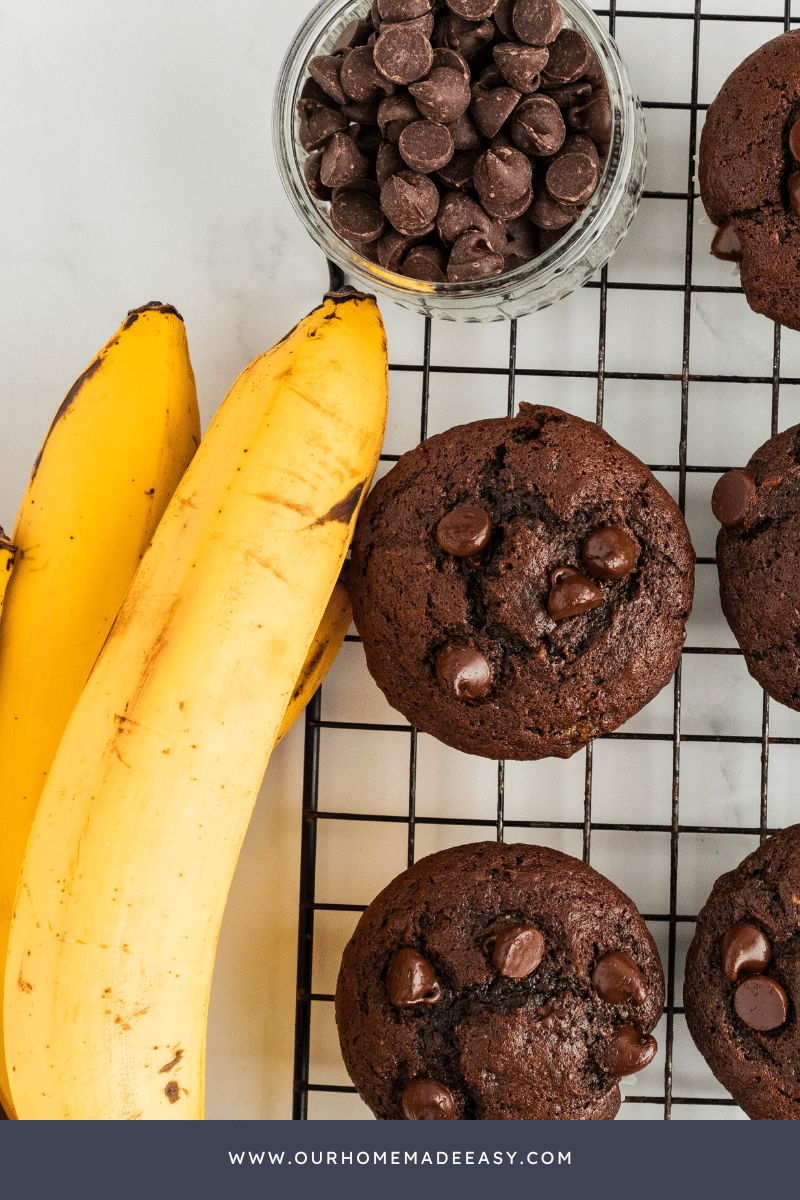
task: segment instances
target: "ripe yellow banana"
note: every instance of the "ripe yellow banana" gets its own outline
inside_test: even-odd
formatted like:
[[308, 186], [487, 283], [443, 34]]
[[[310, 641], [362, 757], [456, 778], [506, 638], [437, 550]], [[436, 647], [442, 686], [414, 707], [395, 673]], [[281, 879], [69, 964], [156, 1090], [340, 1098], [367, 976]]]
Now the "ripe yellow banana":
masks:
[[[4, 749], [0, 788], [0, 961], [4, 964], [13, 903], [26, 843], [40, 794], [65, 727], [163, 511], [200, 442], [200, 425], [194, 381], [182, 319], [171, 306], [153, 303], [131, 313], [71, 388], [51, 424], [22, 502], [12, 539], [18, 549], [0, 620], [0, 744]], [[0, 1103], [13, 1115], [6, 1061], [0, 1052]], [[3, 1031], [0, 1008], [0, 1050]]]
[[245, 369], [229, 393], [169, 504], [62, 739], [38, 808], [18, 888], [6, 968], [6, 1047], [17, 1114], [24, 1119], [198, 1119], [202, 1117], [206, 1015], [218, 931], [238, 853], [282, 717], [343, 562], [359, 506], [377, 462], [386, 418], [388, 372], [384, 331], [374, 300], [351, 291], [331, 295], [276, 346]]
[[2, 610], [5, 593], [12, 572], [16, 554], [16, 548], [6, 536], [1, 526], [0, 528], [0, 617], [2, 614]]
[[307, 705], [322, 682], [338, 653], [352, 619], [352, 611], [349, 594], [344, 581], [340, 579], [335, 585], [321, 622], [310, 645], [306, 658], [295, 685], [275, 742], [279, 742]]

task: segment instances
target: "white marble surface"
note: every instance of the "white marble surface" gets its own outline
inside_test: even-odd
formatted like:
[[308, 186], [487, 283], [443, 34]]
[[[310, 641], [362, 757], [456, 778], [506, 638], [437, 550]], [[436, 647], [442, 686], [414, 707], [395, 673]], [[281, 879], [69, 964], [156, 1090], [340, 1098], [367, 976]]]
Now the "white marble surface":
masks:
[[[9, 531], [46, 428], [65, 391], [130, 309], [154, 298], [175, 304], [184, 315], [205, 425], [241, 368], [316, 304], [327, 283], [326, 263], [301, 228], [281, 190], [270, 146], [270, 99], [279, 61], [310, 0], [140, 0], [135, 6], [114, 0], [5, 0], [0, 13], [0, 258], [2, 262], [0, 523]], [[209, 1025], [208, 1118], [286, 1118], [290, 1115], [301, 784], [302, 734], [295, 728], [273, 756], [239, 864], [222, 930]], [[681, 372], [684, 294], [619, 291], [609, 293], [606, 366], [613, 371]], [[689, 463], [740, 465], [769, 433], [770, 386], [697, 383], [690, 386]], [[686, 823], [756, 824], [758, 809], [758, 746], [684, 745], [680, 819]], [[643, 821], [668, 822], [671, 780], [670, 743], [604, 743], [595, 748], [594, 816], [601, 821], [627, 819], [634, 807]], [[691, 372], [771, 375], [773, 326], [750, 312], [741, 296], [695, 295], [692, 300]], [[404, 811], [405, 784], [396, 789], [398, 744], [382, 734], [370, 742], [325, 735], [322, 775], [323, 806], [358, 811]], [[327, 822], [320, 848], [319, 897], [362, 904], [404, 866], [403, 836], [345, 822]], [[686, 732], [760, 734], [761, 694], [737, 658], [685, 657], [683, 719]], [[688, 101], [690, 85], [692, 21], [628, 18], [618, 5], [617, 40], [643, 99]], [[680, 383], [607, 381], [604, 422], [611, 433], [649, 463], [677, 461]], [[598, 291], [586, 290], [519, 324], [518, 365], [594, 371], [597, 366]], [[611, 280], [684, 283], [686, 203], [646, 199], [610, 270]], [[421, 739], [418, 812], [492, 815], [494, 768]], [[669, 878], [664, 834], [632, 839], [596, 832], [591, 861], [627, 889], [644, 911], [665, 911]], [[508, 773], [507, 813], [582, 819], [583, 760], [512, 765]], [[678, 910], [696, 913], [715, 878], [755, 844], [752, 838], [686, 835], [681, 840]], [[505, 412], [505, 382], [501, 377], [432, 376], [429, 433], [462, 420]], [[654, 109], [646, 112], [650, 141], [649, 190], [686, 191], [689, 120], [685, 110]], [[349, 645], [336, 664], [323, 694], [327, 718], [397, 720], [365, 673], [358, 646]], [[708, 102], [736, 62], [781, 28], [742, 22], [702, 27], [699, 100]], [[434, 326], [432, 361], [504, 366], [508, 360], [508, 327]], [[417, 441], [419, 375], [394, 374], [386, 450], [396, 454]], [[537, 399], [594, 417], [595, 381], [519, 378], [516, 399]], [[689, 644], [734, 644], [719, 609], [712, 567], [700, 567]], [[782, 746], [771, 757], [770, 824], [795, 821], [796, 750]], [[339, 953], [352, 925], [349, 914], [319, 921], [314, 987], [332, 991]], [[677, 1019], [676, 1093], [723, 1097]], [[713, 554], [714, 525], [707, 507], [714, 476], [689, 475], [687, 514], [698, 554]], [[420, 362], [422, 319], [384, 305], [392, 362]], [[313, 1031], [314, 1080], [345, 1084], [329, 1012], [318, 1008]], [[697, 282], [729, 284], [732, 269], [707, 257], [709, 233], [697, 211], [694, 232]], [[671, 731], [672, 697], [668, 688], [628, 728], [649, 732]], [[317, 1095], [310, 1116], [365, 1117], [367, 1112], [352, 1098]], [[783, 334], [783, 374], [800, 376], [800, 334]], [[781, 387], [780, 429], [800, 420], [797, 386]], [[448, 827], [421, 826], [418, 855], [453, 841]], [[774, 705], [772, 733], [797, 737], [800, 716]], [[738, 1109], [685, 1107], [677, 1118], [737, 1119]], [[752, 12], [737, 0], [704, 0], [703, 12]], [[547, 836], [547, 841], [580, 854], [579, 834]], [[690, 0], [661, 0], [652, 10], [691, 13]], [[629, 1104], [620, 1117], [646, 1120], [661, 1111]], [[783, 3], [759, 0], [759, 15], [782, 15]], [[354, 796], [350, 763], [360, 755], [359, 790]], [[461, 841], [485, 833], [460, 829]]]

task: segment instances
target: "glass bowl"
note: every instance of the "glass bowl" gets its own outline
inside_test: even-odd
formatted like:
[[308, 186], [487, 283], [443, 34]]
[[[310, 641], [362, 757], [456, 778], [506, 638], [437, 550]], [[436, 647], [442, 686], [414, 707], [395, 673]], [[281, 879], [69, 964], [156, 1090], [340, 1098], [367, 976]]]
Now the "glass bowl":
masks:
[[646, 163], [646, 136], [642, 110], [614, 41], [580, 0], [560, 0], [565, 24], [577, 28], [591, 45], [604, 68], [612, 109], [612, 141], [602, 177], [583, 214], [550, 249], [518, 268], [478, 282], [429, 283], [410, 279], [366, 260], [333, 230], [325, 205], [312, 197], [303, 175], [304, 150], [298, 138], [299, 118], [296, 108], [312, 57], [328, 53], [345, 26], [369, 11], [369, 0], [321, 0], [299, 29], [287, 51], [278, 76], [273, 105], [273, 139], [281, 180], [295, 211], [318, 246], [361, 289], [373, 291], [422, 314], [449, 320], [488, 321], [519, 317], [554, 303], [584, 284], [607, 262], [631, 225], [643, 189]]

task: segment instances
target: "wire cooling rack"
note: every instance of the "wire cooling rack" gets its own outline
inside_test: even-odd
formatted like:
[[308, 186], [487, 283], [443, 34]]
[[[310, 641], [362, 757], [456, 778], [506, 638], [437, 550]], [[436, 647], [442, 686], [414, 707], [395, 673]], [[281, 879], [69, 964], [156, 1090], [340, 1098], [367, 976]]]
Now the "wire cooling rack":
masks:
[[459, 842], [487, 839], [542, 841], [583, 857], [633, 895], [659, 946], [667, 980], [665, 1012], [656, 1032], [660, 1055], [638, 1080], [624, 1081], [620, 1119], [739, 1119], [745, 1116], [711, 1075], [688, 1037], [681, 1004], [682, 963], [698, 911], [715, 880], [773, 831], [792, 822], [792, 778], [800, 737], [798, 715], [771, 703], [750, 678], [718, 607], [709, 496], [719, 473], [744, 463], [765, 438], [799, 420], [795, 336], [750, 313], [729, 265], [710, 259], [695, 177], [695, 156], [704, 113], [723, 80], [747, 53], [793, 24], [790, 3], [663, 0], [658, 12], [629, 9], [622, 2], [597, 10], [616, 39], [643, 101], [649, 142], [647, 187], [629, 238], [596, 280], [549, 311], [494, 327], [448, 326], [408, 314], [386, 314], [390, 352], [390, 431], [379, 471], [387, 471], [402, 451], [448, 423], [513, 412], [520, 398], [539, 399], [593, 418], [649, 464], [685, 511], [698, 556], [696, 601], [684, 652], [672, 684], [639, 716], [569, 760], [533, 764], [489, 763], [434, 746], [387, 707], [365, 674], [358, 637], [351, 633], [329, 678], [306, 711], [293, 1118], [363, 1119], [370, 1116], [347, 1079], [336, 1045], [332, 1000], [340, 953], [362, 910], [382, 886], [422, 854]]

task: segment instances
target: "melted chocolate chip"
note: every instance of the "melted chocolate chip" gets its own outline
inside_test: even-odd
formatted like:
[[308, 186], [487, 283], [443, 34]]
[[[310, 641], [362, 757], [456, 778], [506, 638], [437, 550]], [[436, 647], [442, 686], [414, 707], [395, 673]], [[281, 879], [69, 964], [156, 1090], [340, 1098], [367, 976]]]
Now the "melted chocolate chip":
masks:
[[795, 160], [800, 161], [800, 119], [797, 119], [792, 125], [789, 131], [788, 138], [788, 148]]
[[718, 227], [713, 237], [710, 250], [711, 254], [723, 261], [742, 262], [743, 256], [742, 246], [732, 222], [728, 221]]
[[723, 970], [727, 979], [732, 982], [736, 981], [740, 973], [755, 974], [762, 972], [771, 960], [772, 952], [770, 942], [761, 929], [745, 922], [738, 922], [729, 929], [720, 941], [720, 948]]
[[441, 988], [436, 978], [435, 972], [428, 962], [418, 951], [408, 947], [400, 949], [394, 957], [389, 967], [386, 979], [387, 990], [391, 1004], [399, 1008], [413, 1007], [422, 1004], [433, 1004], [441, 997]]
[[583, 564], [593, 577], [607, 581], [624, 579], [633, 570], [637, 559], [637, 544], [626, 531], [615, 527], [602, 527], [593, 531], [584, 541], [581, 548], [581, 557]]
[[552, 619], [558, 621], [590, 610], [602, 604], [602, 594], [599, 588], [574, 567], [556, 567], [550, 574], [551, 589], [547, 602], [548, 612]]
[[770, 977], [759, 975], [752, 975], [745, 978], [738, 986], [734, 994], [734, 1007], [738, 1015], [747, 1026], [758, 1031], [767, 1031], [778, 1028], [785, 1023], [788, 1011], [788, 1001], [785, 991], [779, 983]]
[[734, 469], [719, 477], [712, 493], [711, 506], [715, 516], [724, 527], [734, 525], [741, 522], [756, 499], [756, 486], [754, 477], [750, 471]]
[[432, 1079], [415, 1079], [408, 1084], [402, 1095], [402, 1108], [406, 1120], [454, 1120], [456, 1115], [456, 1105], [452, 1094], [446, 1086]]
[[435, 669], [437, 680], [444, 691], [454, 699], [463, 700], [480, 698], [488, 692], [491, 685], [491, 674], [488, 662], [480, 652], [471, 647], [445, 646], [437, 655]]
[[612, 1075], [617, 1078], [635, 1073], [649, 1064], [657, 1053], [657, 1044], [653, 1035], [644, 1035], [632, 1026], [619, 1026], [615, 1034], [615, 1056], [611, 1071]]
[[637, 1007], [644, 1003], [649, 993], [644, 978], [633, 959], [624, 951], [612, 951], [601, 957], [595, 966], [592, 977], [593, 986], [603, 1000], [615, 1006], [630, 1002]]
[[469, 557], [480, 552], [488, 543], [492, 530], [492, 523], [488, 512], [479, 506], [471, 505], [459, 505], [450, 511], [439, 521], [436, 532], [436, 539], [440, 547], [448, 553], [458, 557]]
[[484, 942], [484, 950], [491, 955], [492, 961], [502, 977], [517, 979], [524, 978], [539, 966], [544, 954], [545, 944], [544, 938], [540, 931], [534, 927], [522, 924], [516, 924], [501, 931]]

